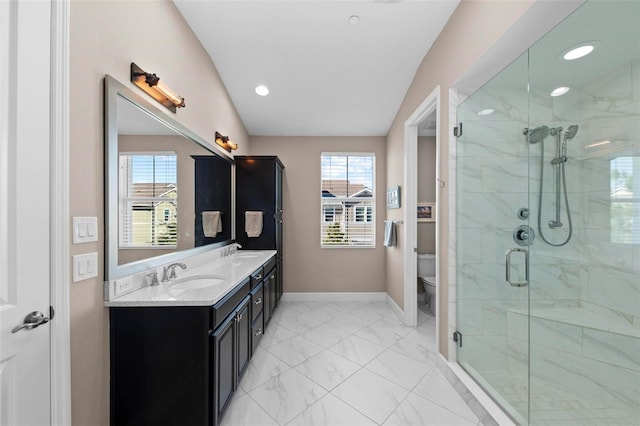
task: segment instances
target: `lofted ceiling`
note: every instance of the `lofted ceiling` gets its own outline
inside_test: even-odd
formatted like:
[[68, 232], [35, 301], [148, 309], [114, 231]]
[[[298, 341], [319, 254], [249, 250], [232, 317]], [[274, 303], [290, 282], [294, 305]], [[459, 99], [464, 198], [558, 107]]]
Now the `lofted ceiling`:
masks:
[[[386, 135], [420, 63], [458, 5], [459, 0], [388, 0], [334, 1], [326, 0], [252, 1], [230, 0], [174, 0], [175, 5], [211, 57], [250, 135], [281, 136], [382, 136]], [[262, 84], [269, 88], [270, 94], [265, 97], [258, 96], [253, 89]], [[349, 23], [352, 16], [360, 18], [358, 24]]]

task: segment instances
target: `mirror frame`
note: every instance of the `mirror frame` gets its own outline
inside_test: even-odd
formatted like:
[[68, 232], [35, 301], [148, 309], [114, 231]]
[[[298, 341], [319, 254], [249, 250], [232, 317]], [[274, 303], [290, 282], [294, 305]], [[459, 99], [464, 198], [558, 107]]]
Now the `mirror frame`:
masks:
[[109, 281], [144, 271], [170, 262], [174, 262], [195, 255], [207, 252], [229, 244], [235, 241], [235, 201], [232, 194], [231, 206], [232, 228], [231, 239], [224, 241], [177, 251], [121, 265], [118, 264], [118, 158], [118, 98], [121, 97], [186, 139], [200, 145], [209, 151], [230, 163], [231, 171], [231, 193], [235, 195], [235, 182], [234, 163], [233, 159], [194, 133], [177, 121], [109, 75], [105, 75], [104, 82], [104, 179], [105, 226], [104, 233], [105, 246], [104, 269], [104, 280]]

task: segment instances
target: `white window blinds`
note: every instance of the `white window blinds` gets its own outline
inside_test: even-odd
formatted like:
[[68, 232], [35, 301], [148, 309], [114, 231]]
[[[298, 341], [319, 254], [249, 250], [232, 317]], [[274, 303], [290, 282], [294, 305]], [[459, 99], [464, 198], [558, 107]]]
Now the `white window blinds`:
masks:
[[155, 247], [170, 248], [175, 248], [177, 244], [177, 158], [175, 153], [162, 153], [120, 153], [119, 158], [119, 244], [120, 248], [151, 248]]
[[375, 153], [322, 153], [321, 161], [321, 247], [375, 247]]

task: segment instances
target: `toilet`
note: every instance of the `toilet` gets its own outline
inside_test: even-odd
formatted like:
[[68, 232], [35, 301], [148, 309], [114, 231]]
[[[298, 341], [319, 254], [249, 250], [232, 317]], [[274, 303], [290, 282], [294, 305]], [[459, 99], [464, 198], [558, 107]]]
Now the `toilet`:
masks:
[[418, 276], [423, 286], [426, 293], [426, 302], [429, 308], [430, 313], [434, 316], [436, 315], [436, 274], [435, 270], [436, 266], [436, 254], [418, 254], [417, 258], [417, 268]]

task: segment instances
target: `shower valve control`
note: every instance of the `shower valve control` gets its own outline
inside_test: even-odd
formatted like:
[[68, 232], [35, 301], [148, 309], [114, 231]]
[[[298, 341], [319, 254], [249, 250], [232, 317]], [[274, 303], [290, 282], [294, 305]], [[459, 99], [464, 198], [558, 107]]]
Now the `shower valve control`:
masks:
[[513, 234], [514, 241], [521, 246], [527, 246], [533, 243], [535, 237], [535, 233], [532, 227], [525, 225], [521, 225], [514, 229]]

